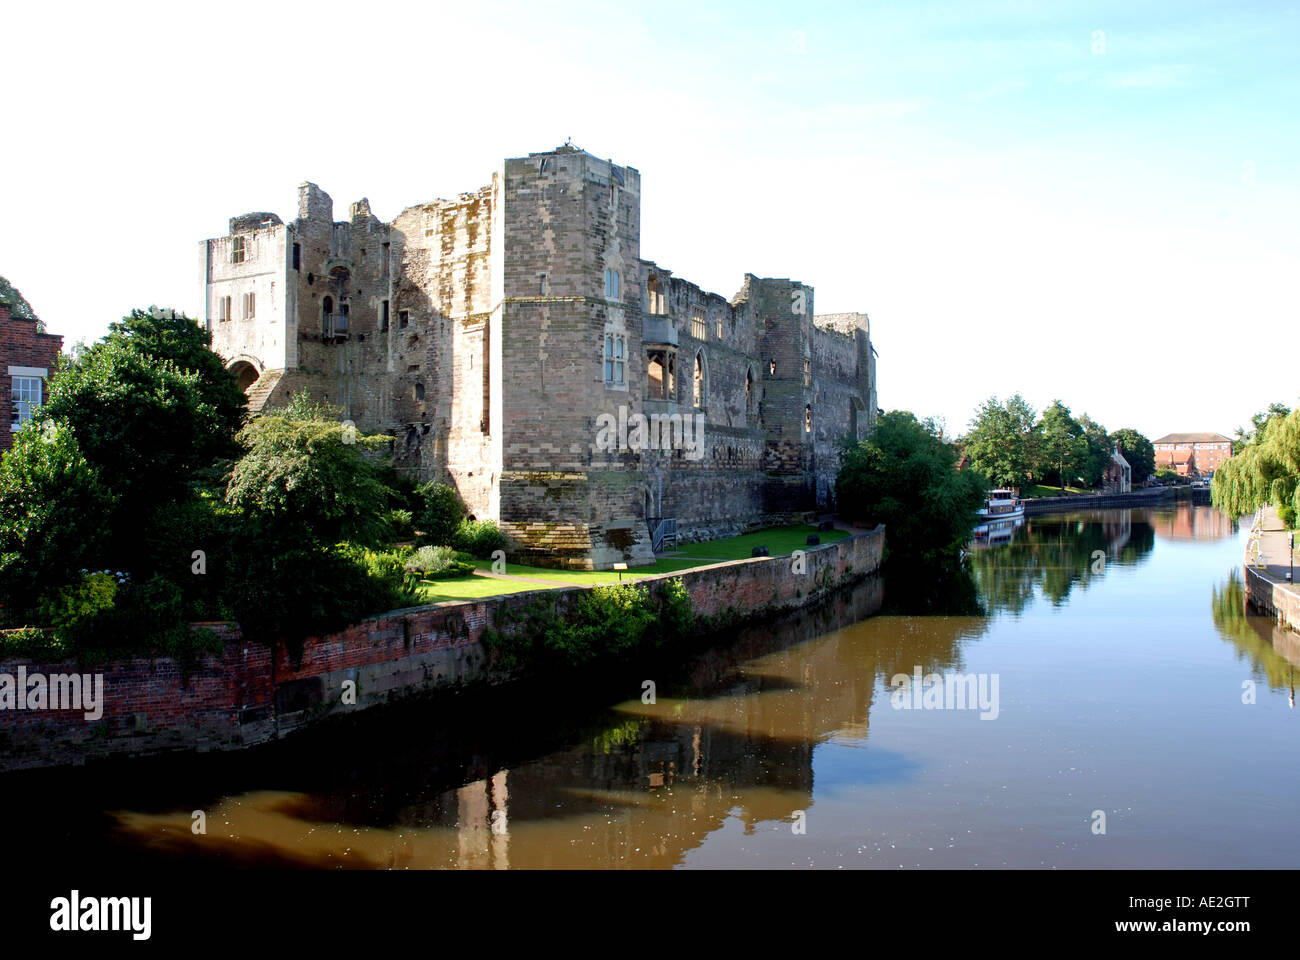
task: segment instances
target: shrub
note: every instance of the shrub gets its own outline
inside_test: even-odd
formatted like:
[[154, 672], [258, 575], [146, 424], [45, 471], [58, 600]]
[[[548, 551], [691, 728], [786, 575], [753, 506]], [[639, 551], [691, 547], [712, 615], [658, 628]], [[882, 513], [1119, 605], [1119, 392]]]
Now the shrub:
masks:
[[1295, 508], [1288, 505], [1280, 506], [1277, 511], [1279, 518], [1287, 529], [1295, 529], [1297, 513]]
[[559, 616], [553, 598], [542, 598], [524, 611], [523, 623], [508, 631], [488, 630], [483, 637], [497, 667], [508, 671], [523, 667], [564, 669], [659, 645], [671, 636], [690, 631], [696, 622], [689, 595], [679, 577], [667, 582], [658, 603], [646, 588], [632, 583], [596, 587], [580, 595], [568, 617]]
[[471, 558], [466, 554], [458, 552], [447, 546], [424, 546], [415, 551], [406, 561], [404, 567], [408, 574], [417, 575], [429, 579], [463, 576], [474, 572], [475, 568]]
[[447, 484], [432, 482], [418, 488], [420, 503], [416, 524], [421, 534], [419, 542], [423, 544], [451, 545], [458, 525], [465, 516], [465, 507], [455, 489]]
[[496, 523], [490, 519], [480, 520], [471, 520], [465, 517], [457, 526], [451, 542], [456, 548], [481, 559], [490, 559], [493, 552], [504, 548], [505, 540]]
[[230, 604], [246, 638], [272, 645], [283, 639], [295, 657], [300, 656], [304, 638], [333, 632], [380, 612], [414, 604], [417, 598], [406, 588], [401, 551], [377, 551], [345, 543], [329, 549], [298, 548], [252, 552], [231, 591]]
[[413, 511], [404, 509], [391, 509], [383, 514], [381, 518], [393, 540], [407, 540], [412, 538], [414, 534], [414, 516]]
[[114, 609], [119, 583], [112, 574], [105, 572], [87, 572], [76, 582], [51, 589], [43, 595], [39, 604], [39, 612], [42, 622], [54, 628], [55, 634], [63, 643], [75, 646], [91, 631], [97, 621], [101, 621]]

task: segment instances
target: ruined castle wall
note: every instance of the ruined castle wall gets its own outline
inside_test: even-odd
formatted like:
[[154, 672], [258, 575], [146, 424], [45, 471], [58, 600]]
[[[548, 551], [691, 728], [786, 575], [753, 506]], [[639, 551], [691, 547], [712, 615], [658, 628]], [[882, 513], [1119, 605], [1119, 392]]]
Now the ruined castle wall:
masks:
[[[387, 368], [389, 347], [382, 326], [383, 301], [391, 299], [390, 228], [371, 214], [365, 200], [352, 205], [350, 220], [335, 222], [332, 218], [332, 200], [312, 184], [301, 187], [299, 219], [294, 222], [290, 240], [299, 247], [298, 268], [294, 270], [291, 248], [289, 274], [295, 303], [293, 340], [298, 369], [321, 387], [313, 396], [338, 408], [364, 432], [383, 432], [391, 418], [391, 391], [386, 378], [376, 373]], [[346, 336], [326, 337], [325, 318], [327, 311], [337, 317], [346, 311]]]
[[392, 415], [396, 433], [395, 458], [398, 464], [416, 471], [421, 480], [446, 480], [456, 486], [472, 515], [495, 517], [495, 480], [500, 464], [491, 439], [492, 314], [498, 308], [493, 296], [496, 221], [499, 217], [499, 178], [493, 183], [453, 200], [442, 200], [406, 209], [392, 224], [400, 249], [390, 323], [391, 362], [389, 369], [394, 400]]
[[[251, 362], [261, 370], [267, 368], [277, 369], [285, 366], [288, 343], [285, 333], [287, 286], [286, 275], [288, 228], [280, 223], [248, 230], [201, 243], [204, 283], [204, 321], [213, 335], [213, 349], [233, 363], [241, 359]], [[244, 318], [244, 296], [254, 294], [254, 316]], [[237, 239], [243, 244], [243, 262], [232, 262], [232, 252]], [[229, 296], [230, 311], [227, 319], [222, 321], [220, 299]]]

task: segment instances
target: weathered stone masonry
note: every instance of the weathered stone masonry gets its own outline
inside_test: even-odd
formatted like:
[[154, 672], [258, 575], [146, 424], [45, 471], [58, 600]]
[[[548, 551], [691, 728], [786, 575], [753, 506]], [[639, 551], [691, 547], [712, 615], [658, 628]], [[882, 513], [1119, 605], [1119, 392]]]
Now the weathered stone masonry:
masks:
[[[362, 430], [392, 435], [395, 461], [422, 478], [454, 483], [473, 514], [500, 522], [514, 557], [528, 562], [589, 568], [652, 561], [650, 521], [674, 517], [684, 538], [730, 533], [832, 507], [837, 439], [866, 432], [877, 413], [874, 358], [866, 314], [813, 315], [813, 288], [795, 281], [747, 276], [731, 300], [703, 290], [640, 256], [640, 173], [567, 146], [505, 161], [485, 188], [408, 208], [387, 224], [373, 216], [365, 199], [351, 206], [347, 221], [334, 222], [332, 199], [312, 183], [301, 185], [297, 218], [287, 225], [271, 212], [232, 218], [228, 236], [202, 242], [205, 315], [216, 348], [243, 379], [254, 411], [285, 403], [300, 389], [335, 404]], [[700, 458], [685, 449], [600, 449], [596, 441], [602, 415], [617, 417], [622, 414], [703, 416], [707, 424]]]

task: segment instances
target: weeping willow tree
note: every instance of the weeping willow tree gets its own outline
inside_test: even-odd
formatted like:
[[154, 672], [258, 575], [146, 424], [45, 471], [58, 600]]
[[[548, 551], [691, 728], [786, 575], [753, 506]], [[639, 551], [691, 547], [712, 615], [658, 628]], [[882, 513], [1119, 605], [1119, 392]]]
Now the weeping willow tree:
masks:
[[1287, 516], [1300, 511], [1300, 409], [1284, 415], [1270, 418], [1262, 427], [1252, 442], [1220, 466], [1212, 480], [1212, 502], [1218, 508], [1234, 518], [1252, 512], [1269, 503]]

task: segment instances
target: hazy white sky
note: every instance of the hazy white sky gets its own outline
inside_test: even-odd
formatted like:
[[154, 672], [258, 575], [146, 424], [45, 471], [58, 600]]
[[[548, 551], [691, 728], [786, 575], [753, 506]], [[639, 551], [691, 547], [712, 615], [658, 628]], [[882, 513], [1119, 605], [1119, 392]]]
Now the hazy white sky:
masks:
[[0, 159], [0, 270], [66, 342], [95, 338], [132, 306], [176, 305], [195, 315], [201, 302], [198, 241], [225, 233], [229, 216], [258, 209], [294, 216], [297, 184], [310, 178], [333, 196], [337, 218], [363, 195], [384, 220], [413, 204], [481, 187], [501, 159], [573, 141], [594, 154], [639, 168], [643, 177], [642, 255], [729, 297], [746, 271], [813, 284], [818, 312], [867, 311], [879, 354], [880, 405], [941, 417], [959, 433], [982, 398], [1020, 391], [1039, 410], [1056, 398], [1116, 430], [1230, 432], [1271, 401], [1300, 402], [1296, 293], [1300, 263], [1300, 12], [1277, 3], [1062, 3], [570, 4], [174, 3], [24, 4], [7, 8], [2, 106], [7, 137]]

